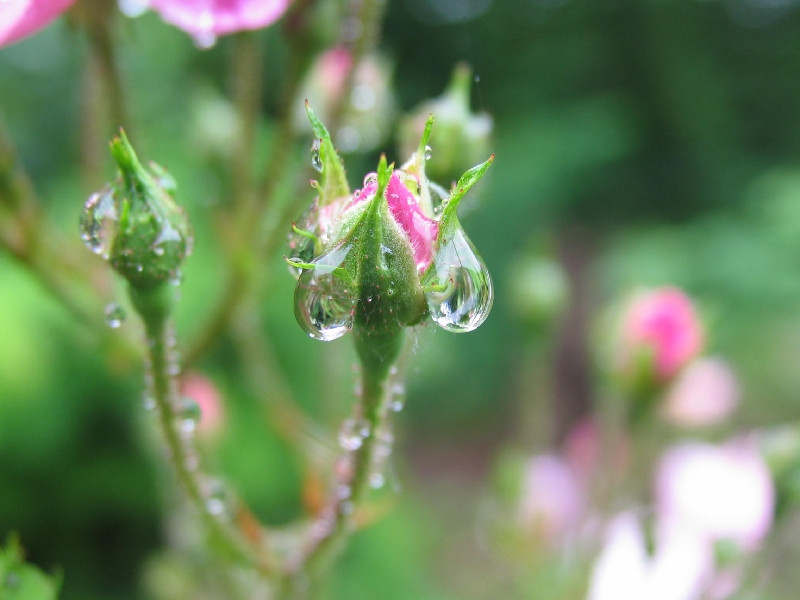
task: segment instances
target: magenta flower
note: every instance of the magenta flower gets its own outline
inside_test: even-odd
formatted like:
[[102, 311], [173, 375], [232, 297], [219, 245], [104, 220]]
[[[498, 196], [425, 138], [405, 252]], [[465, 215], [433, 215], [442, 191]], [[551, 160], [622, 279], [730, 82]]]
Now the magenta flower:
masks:
[[150, 0], [149, 4], [152, 9], [159, 13], [163, 20], [185, 31], [194, 37], [201, 46], [211, 46], [217, 37], [245, 30], [256, 30], [267, 26], [278, 20], [291, 4], [291, 0]]
[[72, 5], [76, 0], [0, 0], [0, 46], [11, 44], [35, 33], [46, 26]]
[[704, 332], [692, 301], [682, 290], [672, 287], [665, 287], [650, 291], [635, 297], [628, 307], [623, 319], [620, 355], [623, 371], [634, 375], [644, 366], [662, 383], [672, 378], [701, 351], [704, 340]]

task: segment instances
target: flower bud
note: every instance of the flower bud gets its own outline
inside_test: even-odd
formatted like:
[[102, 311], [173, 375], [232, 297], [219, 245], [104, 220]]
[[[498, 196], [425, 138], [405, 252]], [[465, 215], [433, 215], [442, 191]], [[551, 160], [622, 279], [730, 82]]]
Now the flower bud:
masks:
[[486, 113], [474, 114], [470, 108], [470, 93], [472, 81], [472, 71], [468, 64], [460, 63], [455, 67], [449, 87], [441, 97], [425, 102], [401, 120], [399, 130], [399, 143], [402, 155], [410, 155], [416, 148], [417, 141], [424, 130], [428, 115], [435, 114], [437, 119], [437, 127], [431, 136], [431, 145], [437, 151], [431, 155], [427, 166], [429, 175], [432, 179], [444, 182], [454, 181], [466, 169], [475, 164], [488, 154], [493, 126], [492, 118]]
[[674, 377], [701, 352], [704, 341], [703, 328], [691, 299], [680, 288], [664, 287], [639, 294], [630, 301], [623, 315], [617, 350], [615, 369], [620, 376], [630, 387], [640, 389], [662, 386]]
[[419, 149], [405, 165], [396, 170], [382, 155], [377, 172], [366, 175], [362, 189], [350, 194], [342, 163], [335, 151], [329, 134], [314, 113], [307, 109], [317, 140], [312, 148], [312, 162], [322, 173], [322, 183], [313, 182], [320, 194], [290, 238], [288, 262], [299, 276], [295, 297], [295, 313], [299, 323], [310, 336], [323, 340], [336, 339], [352, 328], [359, 339], [371, 339], [370, 345], [376, 348], [407, 326], [418, 324], [428, 314], [441, 326], [452, 331], [470, 331], [482, 323], [491, 308], [493, 293], [488, 271], [458, 222], [456, 209], [464, 195], [489, 167], [493, 158], [467, 172], [450, 194], [431, 184], [425, 175], [426, 149], [433, 120], [429, 119]]
[[90, 250], [108, 260], [111, 267], [127, 280], [133, 289], [148, 290], [162, 283], [179, 279], [181, 262], [190, 254], [193, 240], [187, 214], [174, 201], [175, 182], [164, 169], [151, 162], [149, 171], [142, 166], [125, 135], [123, 131], [111, 143], [111, 152], [119, 168], [119, 177], [87, 200], [80, 222], [82, 238]]

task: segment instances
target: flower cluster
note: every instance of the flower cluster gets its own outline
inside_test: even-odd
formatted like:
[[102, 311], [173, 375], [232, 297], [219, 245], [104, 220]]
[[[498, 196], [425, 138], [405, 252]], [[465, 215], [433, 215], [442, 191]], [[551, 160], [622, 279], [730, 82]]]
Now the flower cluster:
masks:
[[487, 318], [493, 300], [493, 288], [487, 269], [460, 225], [456, 213], [460, 201], [491, 165], [493, 157], [465, 173], [449, 193], [428, 180], [424, 168], [432, 150], [427, 146], [434, 118], [429, 118], [418, 149], [402, 167], [394, 169], [382, 155], [377, 172], [366, 175], [362, 189], [350, 192], [343, 165], [323, 124], [309, 108], [308, 112], [316, 139], [312, 151], [312, 163], [321, 173], [321, 182], [312, 182], [320, 194], [290, 235], [288, 262], [298, 279], [295, 297], [295, 312], [299, 323], [308, 334], [317, 339], [332, 340], [353, 328], [357, 336], [378, 340], [393, 335], [406, 326], [418, 324], [429, 314], [437, 324], [450, 331], [472, 331]]

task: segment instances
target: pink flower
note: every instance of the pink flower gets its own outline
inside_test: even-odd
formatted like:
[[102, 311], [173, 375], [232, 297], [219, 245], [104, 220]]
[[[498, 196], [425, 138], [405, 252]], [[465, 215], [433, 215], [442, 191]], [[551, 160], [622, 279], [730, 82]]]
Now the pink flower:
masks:
[[33, 34], [47, 25], [73, 4], [75, 0], [0, 0], [0, 46], [11, 44]]
[[551, 544], [557, 544], [564, 541], [571, 532], [575, 531], [585, 507], [585, 495], [576, 475], [564, 459], [555, 455], [537, 455], [529, 461], [523, 485], [523, 492], [519, 508], [521, 520], [527, 528]]
[[194, 37], [201, 46], [209, 46], [213, 44], [217, 36], [229, 34], [244, 30], [256, 30], [267, 26], [278, 20], [290, 5], [291, 0], [149, 0], [150, 7], [161, 15], [163, 20], [185, 31]]
[[663, 416], [675, 424], [686, 427], [699, 427], [717, 423], [732, 413], [738, 402], [740, 392], [734, 372], [726, 362], [719, 358], [703, 358], [692, 363], [681, 373], [667, 394], [662, 407]]
[[744, 549], [756, 549], [771, 528], [775, 504], [775, 492], [769, 469], [750, 440], [741, 440], [718, 446], [702, 443], [689, 443], [673, 447], [663, 455], [658, 468], [655, 487], [660, 527], [666, 529], [677, 528], [688, 529], [711, 541], [724, 540], [732, 541]]
[[636, 297], [629, 306], [624, 317], [622, 358], [624, 369], [636, 368], [636, 362], [643, 353], [652, 353], [653, 368], [656, 376], [662, 382], [670, 379], [700, 352], [704, 339], [703, 330], [692, 302], [682, 290], [670, 286], [653, 290]]
[[191, 372], [184, 377], [181, 388], [183, 395], [195, 401], [200, 408], [200, 417], [197, 427], [198, 434], [213, 435], [220, 431], [224, 423], [225, 417], [221, 398], [218, 390], [212, 381], [202, 374], [195, 372]]

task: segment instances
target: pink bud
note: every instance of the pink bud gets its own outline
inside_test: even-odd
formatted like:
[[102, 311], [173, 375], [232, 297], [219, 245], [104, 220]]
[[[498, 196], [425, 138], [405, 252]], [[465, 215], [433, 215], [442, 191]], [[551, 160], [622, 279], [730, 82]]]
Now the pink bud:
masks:
[[0, 46], [11, 44], [33, 34], [47, 25], [73, 4], [75, 0], [0, 0]]
[[671, 378], [700, 352], [704, 339], [703, 330], [692, 301], [682, 290], [672, 287], [665, 287], [656, 289], [638, 296], [631, 302], [625, 314], [623, 323], [622, 356], [623, 368], [629, 370], [636, 367], [635, 362], [642, 353], [653, 353], [653, 368], [658, 379], [663, 382]]
[[[420, 273], [424, 272], [431, 263], [434, 243], [438, 234], [438, 225], [436, 221], [427, 217], [421, 209], [418, 200], [401, 180], [396, 171], [391, 175], [386, 191], [386, 196], [390, 212], [398, 225], [402, 228], [410, 242], [417, 267]], [[372, 198], [377, 190], [377, 181], [369, 184], [361, 191], [356, 193], [353, 200], [353, 204]]]
[[585, 505], [584, 492], [575, 474], [564, 459], [555, 455], [539, 455], [533, 457], [529, 462], [523, 485], [523, 492], [520, 504], [520, 517], [523, 523], [538, 536], [551, 544], [563, 542], [570, 532], [574, 531], [583, 513]]
[[699, 443], [691, 443], [673, 447], [664, 454], [659, 464], [655, 487], [660, 527], [668, 529], [677, 527], [689, 529], [710, 540], [731, 540], [744, 549], [756, 548], [772, 527], [775, 499], [775, 492], [768, 468], [750, 440], [741, 440], [721, 446]]
[[150, 0], [149, 5], [167, 22], [185, 31], [197, 39], [199, 44], [210, 45], [217, 36], [229, 34], [244, 30], [255, 30], [268, 26], [280, 18], [290, 5], [291, 0]]
[[202, 435], [213, 435], [220, 431], [224, 423], [225, 417], [221, 398], [218, 390], [212, 381], [202, 374], [195, 372], [191, 372], [183, 378], [181, 389], [183, 395], [195, 401], [200, 407], [200, 419], [197, 426], [198, 433]]
[[681, 373], [667, 394], [662, 407], [662, 412], [665, 418], [677, 425], [687, 427], [700, 427], [715, 424], [731, 414], [738, 402], [740, 390], [734, 373], [728, 364], [720, 358], [703, 358], [692, 363]]

